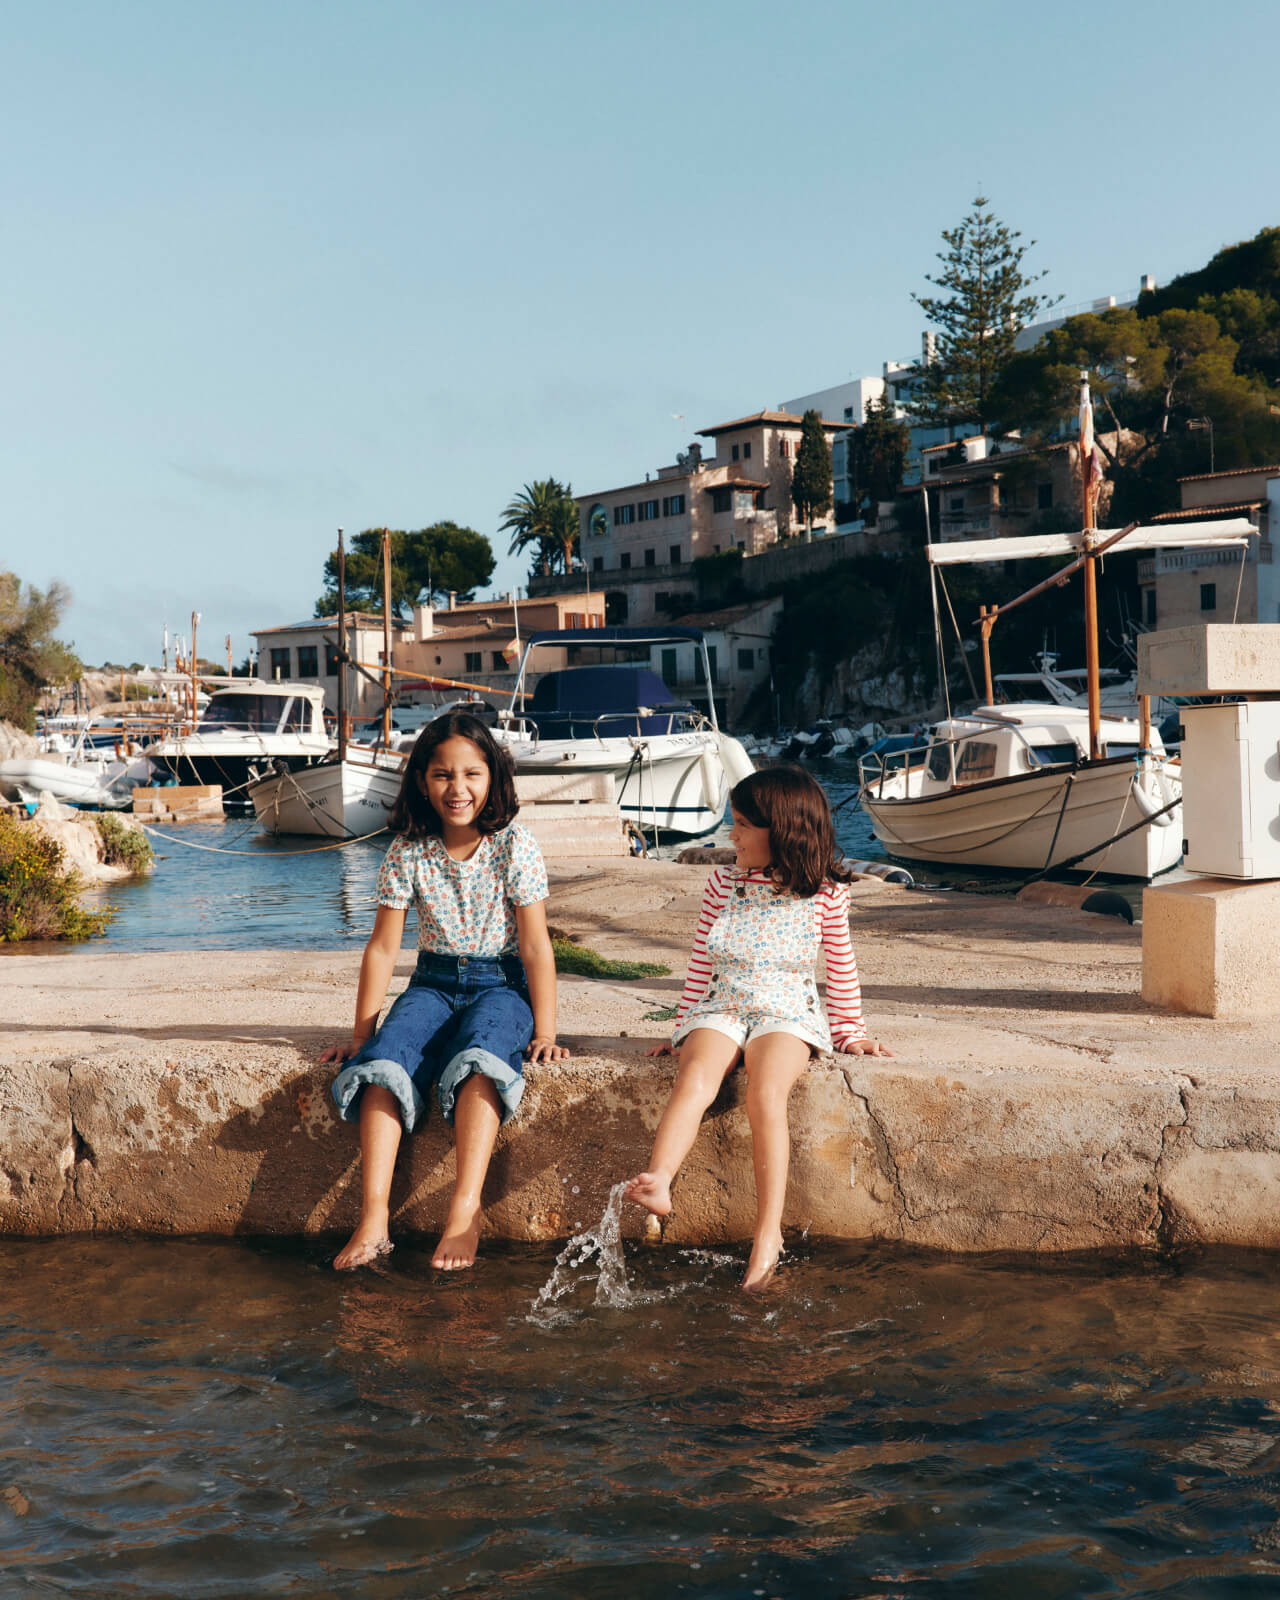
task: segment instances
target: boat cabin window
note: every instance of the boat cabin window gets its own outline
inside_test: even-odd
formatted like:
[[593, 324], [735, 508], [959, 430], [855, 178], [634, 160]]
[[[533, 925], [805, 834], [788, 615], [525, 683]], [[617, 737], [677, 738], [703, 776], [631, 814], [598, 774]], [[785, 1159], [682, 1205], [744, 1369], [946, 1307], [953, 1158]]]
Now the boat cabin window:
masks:
[[997, 752], [997, 744], [987, 741], [970, 740], [959, 747], [956, 774], [957, 783], [982, 781], [994, 777]]
[[927, 763], [927, 769], [930, 777], [938, 783], [951, 783], [951, 747], [949, 741], [940, 741], [933, 744], [930, 750]]
[[1134, 756], [1138, 755], [1140, 746], [1136, 743], [1108, 742], [1104, 749], [1108, 757]]
[[285, 705], [285, 697], [275, 694], [230, 693], [214, 695], [199, 717], [198, 731], [239, 730], [257, 732], [274, 732], [278, 728]]
[[1027, 751], [1028, 762], [1033, 765], [1046, 766], [1069, 764], [1075, 763], [1079, 757], [1079, 751], [1074, 741], [1052, 743], [1033, 743]]
[[277, 731], [281, 733], [301, 734], [307, 731], [307, 722], [306, 718], [307, 702], [300, 697], [295, 697], [290, 699]]

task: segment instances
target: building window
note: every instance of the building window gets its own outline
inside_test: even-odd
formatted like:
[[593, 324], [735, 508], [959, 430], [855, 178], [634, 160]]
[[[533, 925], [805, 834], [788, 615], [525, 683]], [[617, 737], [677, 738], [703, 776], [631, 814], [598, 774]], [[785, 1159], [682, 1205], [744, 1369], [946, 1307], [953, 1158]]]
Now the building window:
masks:
[[1145, 623], [1150, 628], [1155, 628], [1157, 621], [1157, 600], [1156, 591], [1154, 587], [1145, 590]]
[[852, 422], [854, 418], [854, 411], [852, 406], [845, 406], [843, 414], [844, 420]]
[[578, 629], [585, 628], [589, 625], [587, 613], [574, 612], [565, 614], [563, 623], [564, 629]]
[[664, 648], [661, 652], [661, 675], [665, 683], [671, 688], [679, 683], [677, 665], [677, 651], [673, 648]]
[[748, 441], [743, 444], [743, 459], [751, 459], [752, 451], [751, 443]]
[[631, 552], [623, 552], [620, 557], [620, 563], [621, 569], [626, 570], [631, 568]]
[[737, 653], [737, 663], [740, 671], [751, 671], [754, 667], [754, 650], [751, 648], [739, 647]]
[[950, 502], [950, 510], [954, 513], [964, 511], [964, 497], [961, 495], [951, 497]]
[[675, 565], [681, 564], [682, 557], [681, 552], [681, 545], [677, 543], [671, 545], [669, 553], [670, 559], [670, 564]]
[[685, 509], [685, 498], [683, 494], [664, 497], [662, 503], [662, 513], [664, 517], [669, 516], [682, 515]]
[[645, 567], [653, 567], [656, 563], [656, 550], [652, 548], [646, 548], [643, 553], [643, 559]]
[[786, 457], [790, 455], [789, 443], [785, 438], [779, 441], [779, 451], [781, 456]]
[[592, 571], [596, 573], [603, 571], [604, 564], [603, 557], [599, 556], [594, 556], [592, 563]]
[[754, 491], [746, 490], [737, 490], [734, 495], [734, 505], [735, 515], [745, 515], [751, 513], [755, 506], [755, 496]]
[[1042, 483], [1037, 486], [1037, 509], [1042, 510], [1050, 509], [1053, 504], [1053, 483]]
[[270, 653], [270, 666], [272, 679], [288, 679], [290, 675], [290, 651], [288, 647], [282, 648], [271, 648]]
[[469, 672], [478, 672], [482, 670], [482, 651], [465, 652], [465, 670]]
[[635, 520], [636, 508], [634, 504], [614, 506], [614, 525], [616, 526], [632, 524]]
[[587, 531], [589, 535], [596, 536], [604, 534], [607, 530], [608, 523], [606, 509], [602, 504], [598, 503], [592, 506], [587, 518]]
[[298, 646], [297, 651], [297, 672], [299, 678], [313, 678], [318, 677], [318, 646], [311, 646]]
[[731, 459], [736, 462], [740, 457], [740, 447], [736, 444], [731, 447]]
[[659, 503], [657, 499], [639, 502], [639, 521], [655, 520], [659, 513]]
[[1216, 611], [1216, 583], [1200, 584], [1200, 610], [1205, 611]]
[[731, 489], [727, 488], [715, 488], [711, 489], [712, 509], [713, 513], [721, 513], [729, 511], [731, 507]]
[[670, 592], [666, 591], [656, 591], [654, 597], [654, 602], [655, 610], [660, 611], [666, 610], [670, 603]]
[[331, 643], [325, 643], [325, 675], [329, 677], [335, 677], [339, 670], [339, 664], [338, 651], [336, 645]]
[[495, 650], [491, 652], [491, 670], [495, 672], [501, 672], [507, 669], [507, 663], [504, 655], [502, 651]]

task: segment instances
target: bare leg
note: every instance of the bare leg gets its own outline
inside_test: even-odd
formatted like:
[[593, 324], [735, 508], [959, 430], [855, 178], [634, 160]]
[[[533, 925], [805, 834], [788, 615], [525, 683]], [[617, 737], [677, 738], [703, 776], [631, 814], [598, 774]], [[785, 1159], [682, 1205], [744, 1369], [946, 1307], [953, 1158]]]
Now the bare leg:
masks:
[[783, 1244], [781, 1222], [788, 1175], [790, 1146], [787, 1104], [792, 1088], [811, 1058], [808, 1042], [786, 1033], [770, 1033], [748, 1043], [744, 1056], [748, 1077], [746, 1104], [751, 1129], [756, 1190], [757, 1217], [753, 1248], [742, 1287], [750, 1291], [762, 1288], [773, 1274]]
[[432, 1265], [442, 1270], [456, 1270], [473, 1265], [478, 1248], [482, 1190], [501, 1119], [499, 1098], [493, 1080], [475, 1071], [463, 1083], [455, 1102], [456, 1178], [452, 1200], [443, 1231], [432, 1258]]
[[681, 1046], [676, 1083], [657, 1130], [648, 1169], [629, 1181], [624, 1197], [661, 1217], [671, 1213], [670, 1185], [693, 1144], [704, 1113], [712, 1103], [739, 1056], [739, 1047], [725, 1034], [710, 1028], [693, 1029]]
[[390, 1189], [402, 1128], [398, 1102], [388, 1089], [369, 1084], [362, 1092], [360, 1110], [361, 1177], [362, 1197], [360, 1220], [348, 1243], [333, 1261], [336, 1269], [345, 1270], [365, 1265], [390, 1249], [388, 1234]]

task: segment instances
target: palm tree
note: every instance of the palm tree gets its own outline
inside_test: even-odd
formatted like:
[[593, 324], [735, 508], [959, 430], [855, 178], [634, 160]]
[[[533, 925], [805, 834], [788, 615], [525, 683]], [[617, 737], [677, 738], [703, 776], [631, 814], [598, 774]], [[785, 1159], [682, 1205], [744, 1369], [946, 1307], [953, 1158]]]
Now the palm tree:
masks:
[[549, 574], [552, 563], [557, 557], [563, 560], [566, 573], [571, 570], [572, 552], [578, 536], [578, 512], [567, 486], [563, 486], [554, 478], [529, 482], [505, 509], [499, 531], [510, 532], [509, 554], [515, 554], [531, 546], [536, 547], [536, 559], [545, 575]]

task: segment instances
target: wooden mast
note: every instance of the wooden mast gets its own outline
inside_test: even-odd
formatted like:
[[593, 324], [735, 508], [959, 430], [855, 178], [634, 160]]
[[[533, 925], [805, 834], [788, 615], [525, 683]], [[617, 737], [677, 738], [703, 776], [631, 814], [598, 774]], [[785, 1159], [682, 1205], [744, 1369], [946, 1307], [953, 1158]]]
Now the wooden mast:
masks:
[[391, 586], [390, 579], [390, 550], [389, 529], [383, 528], [382, 533], [383, 588], [384, 613], [383, 688], [384, 693], [382, 713], [382, 743], [384, 747], [389, 745], [391, 729], [391, 703], [392, 681], [391, 658], [390, 601]]
[[337, 567], [338, 589], [338, 609], [337, 710], [338, 732], [337, 754], [340, 763], [346, 760], [347, 726], [346, 699], [346, 656], [347, 652], [345, 618], [345, 555], [343, 529], [339, 527], [338, 534]]
[[1100, 730], [1100, 684], [1096, 573], [1094, 495], [1092, 477], [1093, 436], [1092, 415], [1087, 372], [1081, 372], [1081, 406], [1080, 469], [1083, 510], [1083, 547], [1086, 558], [1083, 575], [1088, 717], [1090, 760], [1101, 756]]

